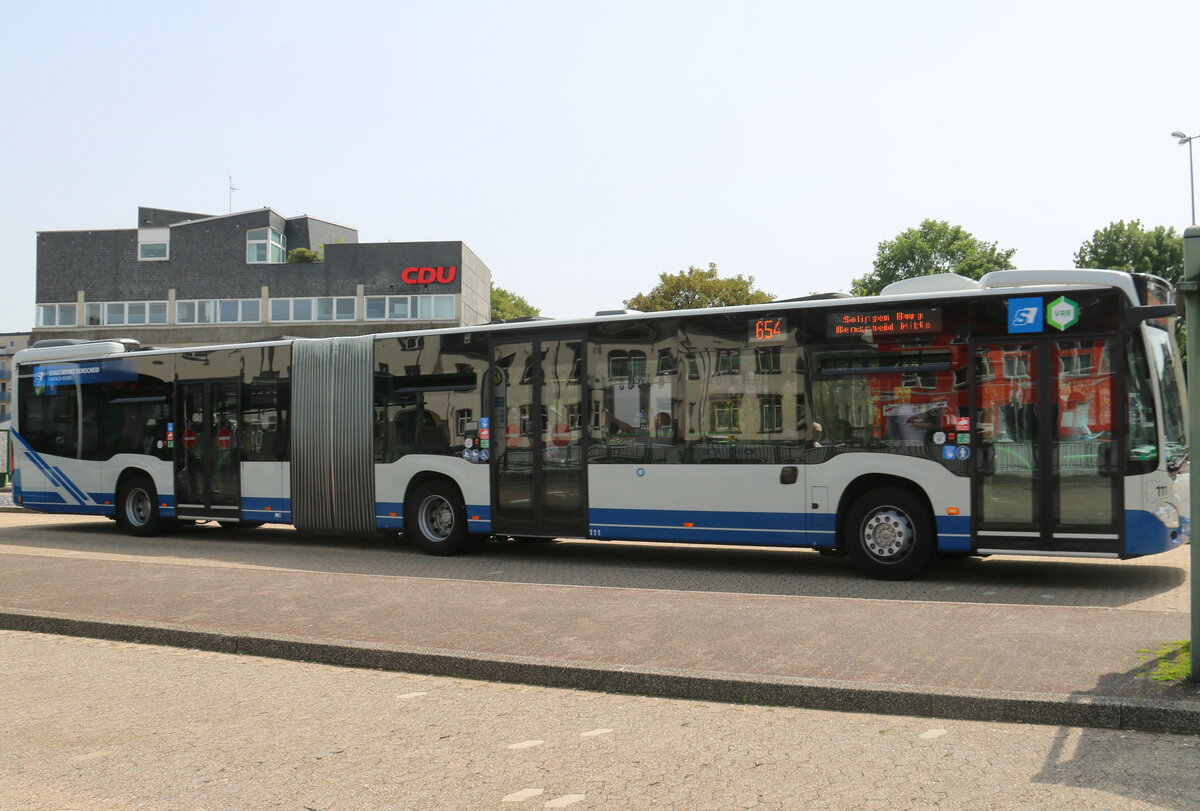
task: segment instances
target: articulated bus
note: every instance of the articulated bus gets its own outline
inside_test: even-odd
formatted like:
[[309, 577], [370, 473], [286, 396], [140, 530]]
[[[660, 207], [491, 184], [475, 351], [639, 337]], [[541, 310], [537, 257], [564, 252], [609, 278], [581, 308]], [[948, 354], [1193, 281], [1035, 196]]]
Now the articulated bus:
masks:
[[245, 527], [278, 522], [311, 532], [349, 534], [402, 531], [429, 554], [454, 554], [490, 537], [606, 539], [810, 548], [847, 557], [868, 576], [890, 579], [912, 578], [936, 555], [1035, 555], [1128, 558], [1167, 551], [1188, 540], [1187, 445], [1172, 288], [1160, 278], [1114, 271], [996, 271], [976, 281], [949, 274], [905, 280], [868, 299], [832, 294], [751, 306], [657, 313], [618, 313], [577, 320], [540, 319], [450, 329], [153, 350], [124, 339], [36, 347], [17, 353], [15, 500], [33, 510], [108, 516], [134, 535], [155, 534], [195, 520]]

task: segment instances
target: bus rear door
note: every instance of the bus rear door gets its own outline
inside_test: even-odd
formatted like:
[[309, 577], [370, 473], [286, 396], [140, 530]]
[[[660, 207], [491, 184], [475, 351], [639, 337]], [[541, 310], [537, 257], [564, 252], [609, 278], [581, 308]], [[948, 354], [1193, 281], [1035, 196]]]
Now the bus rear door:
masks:
[[492, 347], [490, 427], [489, 453], [490, 457], [493, 531], [502, 534], [548, 537], [588, 535], [588, 514], [585, 455], [587, 422], [584, 418], [584, 340], [580, 337], [542, 338], [512, 344], [496, 341]]

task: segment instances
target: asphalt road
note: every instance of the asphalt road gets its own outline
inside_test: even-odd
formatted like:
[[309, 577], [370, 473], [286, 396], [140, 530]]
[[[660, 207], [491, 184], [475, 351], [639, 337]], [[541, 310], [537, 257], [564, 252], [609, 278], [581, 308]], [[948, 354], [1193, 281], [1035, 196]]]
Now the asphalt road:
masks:
[[831, 712], [635, 697], [384, 672], [0, 630], [0, 656], [6, 674], [0, 696], [0, 808], [71, 809], [287, 808], [291, 809], [672, 808], [701, 809], [806, 808], [950, 808], [1189, 809], [1200, 806], [1200, 737]]

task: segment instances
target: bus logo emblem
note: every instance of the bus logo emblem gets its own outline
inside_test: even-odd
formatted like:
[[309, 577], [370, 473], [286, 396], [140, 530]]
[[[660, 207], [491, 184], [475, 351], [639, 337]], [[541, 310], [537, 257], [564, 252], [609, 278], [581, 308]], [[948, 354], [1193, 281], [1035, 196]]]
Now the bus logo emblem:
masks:
[[1052, 326], [1062, 331], [1067, 329], [1077, 323], [1079, 319], [1079, 307], [1077, 303], [1067, 297], [1061, 297], [1047, 305], [1046, 311], [1046, 321]]
[[1008, 299], [1008, 333], [1020, 333], [1041, 332], [1043, 328], [1043, 299], [1039, 297]]

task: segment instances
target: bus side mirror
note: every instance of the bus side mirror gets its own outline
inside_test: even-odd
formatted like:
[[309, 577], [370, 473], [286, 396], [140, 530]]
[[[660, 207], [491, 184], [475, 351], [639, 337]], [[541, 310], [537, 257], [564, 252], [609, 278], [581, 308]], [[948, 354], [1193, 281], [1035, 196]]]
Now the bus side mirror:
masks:
[[1147, 320], [1171, 317], [1178, 314], [1176, 303], [1172, 304], [1137, 306], [1128, 308], [1125, 312], [1126, 326], [1135, 327]]

